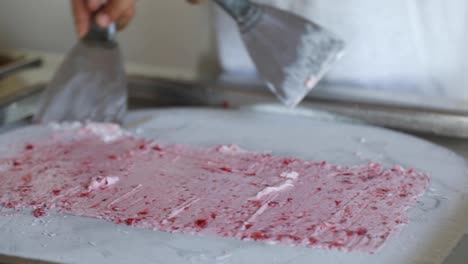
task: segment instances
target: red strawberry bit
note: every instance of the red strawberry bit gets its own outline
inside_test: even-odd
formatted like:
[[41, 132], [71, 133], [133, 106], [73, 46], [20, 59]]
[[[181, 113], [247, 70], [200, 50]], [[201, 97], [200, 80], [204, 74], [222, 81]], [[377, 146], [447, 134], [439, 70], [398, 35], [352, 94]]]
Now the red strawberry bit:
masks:
[[311, 237], [307, 240], [309, 240], [309, 244], [312, 245], [316, 244], [318, 241], [316, 238], [312, 237]]
[[25, 150], [33, 150], [34, 148], [35, 147], [31, 144], [29, 144], [25, 146]]
[[356, 233], [357, 235], [362, 236], [366, 234], [367, 234], [368, 230], [367, 232], [367, 229], [363, 228], [361, 228], [357, 230]]
[[152, 149], [156, 151], [163, 151], [163, 148], [159, 146], [153, 146]]
[[226, 172], [230, 172], [230, 173], [234, 171], [230, 168], [228, 167], [223, 167], [219, 169], [221, 169], [221, 170]]
[[125, 223], [130, 226], [134, 225], [141, 221], [141, 219], [139, 218], [129, 218], [125, 220]]
[[270, 237], [266, 234], [262, 232], [253, 232], [250, 236], [252, 239], [257, 240], [264, 240], [269, 238]]
[[53, 192], [52, 193], [56, 196], [60, 195], [61, 191], [62, 190], [56, 189], [51, 191]]
[[34, 215], [32, 216], [39, 218], [47, 215], [47, 214], [46, 210], [42, 207], [35, 209], [32, 214]]
[[258, 200], [250, 200], [249, 202], [255, 206], [260, 207], [262, 206], [262, 202]]
[[5, 207], [11, 209], [16, 207], [17, 206], [17, 202], [9, 202], [5, 204]]
[[387, 239], [389, 235], [389, 234], [387, 231], [385, 234], [381, 235], [380, 236], [381, 239]]
[[148, 215], [149, 211], [150, 210], [147, 209], [143, 210], [137, 213], [139, 214], [137, 215], [144, 216]]
[[195, 221], [195, 225], [201, 228], [205, 228], [207, 225], [207, 220], [205, 219], [199, 219]]

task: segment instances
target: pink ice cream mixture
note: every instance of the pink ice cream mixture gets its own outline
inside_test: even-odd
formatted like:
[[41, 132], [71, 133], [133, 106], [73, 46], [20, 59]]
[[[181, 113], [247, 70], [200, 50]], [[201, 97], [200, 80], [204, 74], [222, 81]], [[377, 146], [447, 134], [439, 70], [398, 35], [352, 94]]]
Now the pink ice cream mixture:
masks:
[[430, 178], [422, 173], [397, 167], [386, 169], [375, 163], [349, 167], [246, 151], [234, 145], [205, 148], [178, 145], [162, 146], [157, 142], [123, 134], [117, 126], [102, 124], [89, 124], [55, 131], [50, 140], [26, 143], [22, 151], [0, 161], [0, 202], [4, 207], [17, 209], [32, 208], [36, 217], [45, 216], [50, 208], [68, 214], [106, 219], [115, 223], [170, 232], [178, 232], [252, 240], [275, 244], [298, 245], [319, 248], [373, 253], [381, 247], [391, 234], [408, 222], [405, 212], [428, 187]]

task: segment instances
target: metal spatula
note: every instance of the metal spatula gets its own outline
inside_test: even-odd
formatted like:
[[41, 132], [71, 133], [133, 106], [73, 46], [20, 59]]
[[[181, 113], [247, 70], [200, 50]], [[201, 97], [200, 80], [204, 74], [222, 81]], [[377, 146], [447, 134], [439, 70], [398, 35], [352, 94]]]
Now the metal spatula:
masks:
[[106, 29], [97, 26], [94, 19], [89, 33], [73, 48], [59, 68], [45, 92], [39, 106], [39, 111], [35, 117], [35, 121], [42, 122], [83, 121], [112, 122], [120, 122], [126, 112], [127, 106], [127, 81], [120, 50], [116, 38], [115, 24]]
[[271, 7], [253, 3], [248, 0], [215, 0], [224, 10], [234, 18], [238, 25], [247, 49], [256, 66], [258, 71], [269, 87], [285, 105], [292, 107], [298, 104], [317, 83], [331, 66], [341, 55], [344, 49], [344, 42], [333, 34], [318, 25], [291, 13]]

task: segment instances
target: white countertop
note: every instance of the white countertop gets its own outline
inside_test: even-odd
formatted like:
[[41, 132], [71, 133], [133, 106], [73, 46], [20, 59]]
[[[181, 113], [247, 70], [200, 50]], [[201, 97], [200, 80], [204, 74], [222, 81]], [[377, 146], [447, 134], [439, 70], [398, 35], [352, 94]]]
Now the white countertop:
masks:
[[[150, 263], [151, 259], [164, 263], [245, 263], [245, 259], [254, 259], [259, 263], [408, 263], [440, 263], [453, 249], [463, 234], [467, 217], [459, 214], [460, 210], [466, 210], [467, 179], [465, 161], [447, 150], [411, 136], [373, 127], [335, 122], [317, 121], [307, 117], [260, 113], [245, 109], [227, 111], [211, 108], [178, 108], [140, 111], [128, 115], [127, 125], [138, 123], [138, 127], [133, 127], [142, 136], [149, 139], [156, 137], [163, 144], [175, 143], [204, 146], [222, 143], [233, 143], [252, 150], [269, 150], [273, 153], [294, 156], [312, 160], [323, 159], [336, 164], [356, 164], [365, 163], [370, 159], [388, 166], [399, 164], [424, 170], [432, 176], [431, 188], [415, 207], [407, 212], [411, 220], [402, 233], [393, 239], [389, 239], [382, 250], [373, 255], [294, 247], [275, 247], [254, 243], [216, 238], [178, 235], [113, 225], [107, 222], [94, 219], [59, 215], [47, 217], [48, 225], [31, 225], [35, 218], [26, 211], [23, 217], [17, 215], [1, 217], [0, 222], [3, 237], [0, 236], [1, 253], [34, 258], [40, 258], [62, 262], [127, 263], [131, 261]], [[38, 136], [37, 129], [28, 128], [1, 137], [3, 147], [23, 138], [29, 140]], [[117, 228], [128, 231], [127, 235], [115, 233]], [[98, 256], [106, 249], [111, 255]], [[360, 155], [351, 155], [357, 151]]]

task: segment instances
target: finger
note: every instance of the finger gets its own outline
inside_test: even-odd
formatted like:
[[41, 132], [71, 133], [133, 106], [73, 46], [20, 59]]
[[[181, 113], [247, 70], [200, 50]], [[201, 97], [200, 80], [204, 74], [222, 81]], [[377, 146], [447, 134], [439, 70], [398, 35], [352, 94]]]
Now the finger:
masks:
[[98, 10], [101, 6], [105, 4], [106, 0], [87, 0], [87, 4], [88, 8], [91, 12], [94, 12]]
[[72, 0], [72, 8], [75, 20], [75, 24], [76, 30], [80, 38], [81, 38], [86, 35], [89, 30], [90, 24], [89, 19], [90, 21], [90, 14], [84, 2], [84, 0]]
[[134, 6], [123, 13], [121, 17], [117, 20], [117, 26], [118, 30], [122, 30], [127, 27], [135, 15], [136, 11], [136, 9]]
[[100, 26], [105, 28], [109, 26], [110, 24], [114, 22], [127, 10], [131, 8], [135, 5], [136, 0], [110, 0], [106, 5], [103, 11], [100, 12], [97, 17], [97, 22]]

